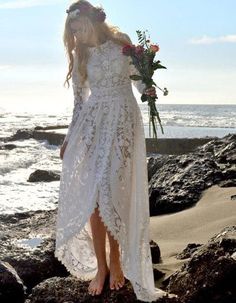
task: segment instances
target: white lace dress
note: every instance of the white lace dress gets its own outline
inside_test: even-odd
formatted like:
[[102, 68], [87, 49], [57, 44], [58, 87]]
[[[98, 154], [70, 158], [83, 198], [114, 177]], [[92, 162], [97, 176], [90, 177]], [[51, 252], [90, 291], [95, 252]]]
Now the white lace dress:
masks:
[[[94, 47], [89, 48], [90, 56], [87, 67], [88, 73], [88, 80], [82, 88], [79, 82], [77, 73], [78, 61], [74, 52], [74, 65], [72, 75], [72, 79], [74, 95], [74, 107], [72, 120], [65, 139], [68, 143], [64, 155], [62, 163], [56, 232], [56, 242], [55, 255], [66, 267], [71, 274], [82, 280], [91, 280], [97, 272], [97, 262], [94, 249], [89, 219], [94, 210], [98, 205], [101, 219], [118, 242], [120, 247], [120, 260], [125, 277], [131, 282], [138, 300], [151, 302], [163, 296], [165, 292], [155, 287], [149, 241], [149, 201], [145, 138], [142, 118], [140, 109], [132, 90], [132, 82], [141, 93], [146, 86], [140, 81], [131, 81], [129, 75], [137, 72], [134, 66], [129, 64], [130, 58], [122, 54], [122, 47], [109, 39], [100, 46], [100, 50]], [[106, 237], [106, 247], [107, 259], [109, 262], [109, 246], [108, 237]]]

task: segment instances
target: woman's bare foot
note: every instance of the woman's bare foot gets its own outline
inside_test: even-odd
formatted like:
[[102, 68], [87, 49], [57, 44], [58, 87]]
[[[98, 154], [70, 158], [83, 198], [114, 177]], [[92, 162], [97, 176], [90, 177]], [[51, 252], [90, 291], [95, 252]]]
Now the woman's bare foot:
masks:
[[113, 255], [111, 255], [110, 258], [110, 282], [110, 289], [114, 289], [118, 290], [120, 288], [125, 284], [125, 280], [118, 256], [116, 257]]
[[94, 295], [92, 296], [97, 295], [101, 294], [101, 293], [103, 289], [104, 283], [106, 278], [109, 273], [109, 269], [107, 266], [106, 268], [98, 270], [96, 275], [91, 281], [88, 287], [88, 290], [89, 294]]

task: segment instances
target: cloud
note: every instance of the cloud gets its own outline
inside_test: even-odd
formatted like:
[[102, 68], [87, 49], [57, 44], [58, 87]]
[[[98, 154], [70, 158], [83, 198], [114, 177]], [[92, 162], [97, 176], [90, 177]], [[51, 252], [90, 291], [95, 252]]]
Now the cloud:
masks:
[[16, 1], [5, 1], [5, 2], [0, 4], [0, 9], [18, 9], [30, 7], [39, 6], [43, 6], [55, 4], [62, 2], [65, 2], [61, 0], [16, 0], [18, 1], [14, 0]]
[[13, 66], [11, 65], [4, 64], [6, 65], [0, 65], [0, 71], [8, 70], [9, 69], [13, 68]]
[[189, 40], [189, 43], [194, 44], [205, 44], [222, 43], [236, 43], [236, 35], [228, 35], [216, 37], [212, 37], [205, 35], [200, 38], [191, 38], [193, 39]]

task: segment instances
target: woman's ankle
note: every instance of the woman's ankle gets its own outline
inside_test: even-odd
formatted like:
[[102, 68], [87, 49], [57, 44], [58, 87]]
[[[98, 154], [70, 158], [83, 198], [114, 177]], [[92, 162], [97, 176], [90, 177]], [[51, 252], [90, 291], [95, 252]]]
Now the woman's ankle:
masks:
[[109, 268], [106, 262], [105, 265], [103, 262], [102, 264], [98, 264], [98, 271], [101, 272], [105, 272], [109, 271]]

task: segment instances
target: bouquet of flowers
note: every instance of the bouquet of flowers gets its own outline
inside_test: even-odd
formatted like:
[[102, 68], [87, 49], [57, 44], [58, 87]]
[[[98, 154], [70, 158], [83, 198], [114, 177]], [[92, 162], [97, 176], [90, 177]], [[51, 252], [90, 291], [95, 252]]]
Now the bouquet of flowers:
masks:
[[[154, 44], [150, 44], [150, 37], [148, 40], [144, 31], [142, 32], [138, 29], [137, 32], [139, 44], [136, 46], [132, 44], [128, 44], [123, 47], [122, 52], [123, 54], [132, 58], [131, 64], [134, 64], [140, 75], [131, 75], [130, 78], [135, 81], [142, 80], [142, 82], [146, 84], [146, 89], [153, 87], [153, 85], [162, 91], [164, 96], [168, 95], [167, 87], [163, 89], [156, 85], [152, 78], [153, 74], [156, 69], [166, 69], [166, 67], [160, 64], [160, 61], [154, 61], [155, 55], [159, 50], [159, 46]], [[149, 111], [149, 136], [151, 136], [151, 122], [153, 129], [153, 136], [157, 139], [156, 127], [155, 124], [157, 119], [159, 123], [161, 128], [162, 133], [164, 133], [159, 114], [156, 107], [156, 103], [157, 96], [151, 96], [143, 93], [141, 97], [142, 102], [148, 101]]]

